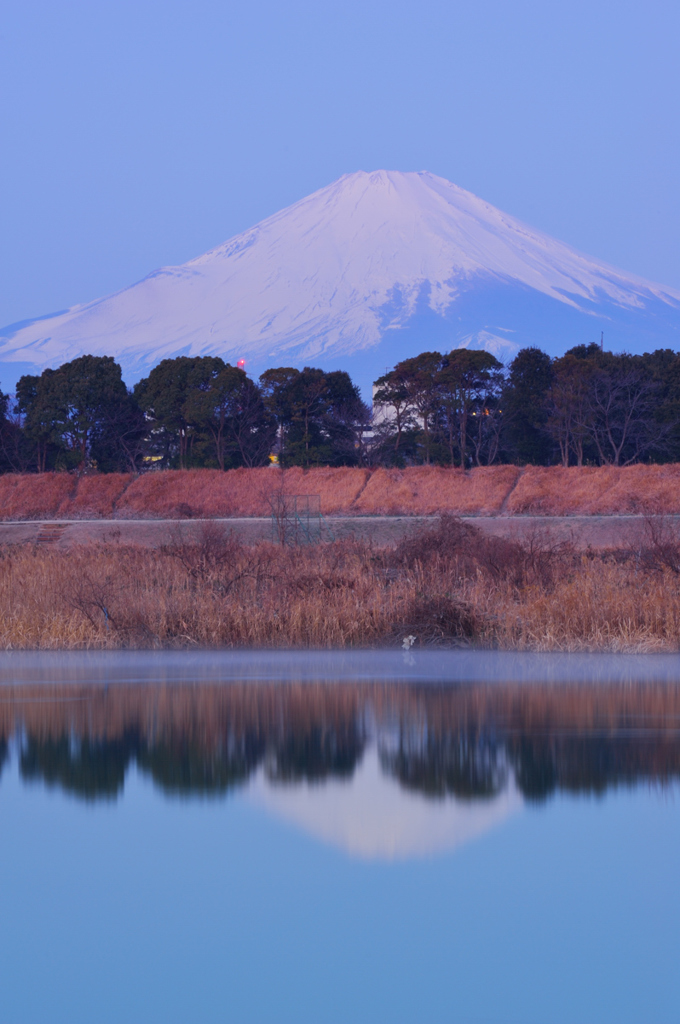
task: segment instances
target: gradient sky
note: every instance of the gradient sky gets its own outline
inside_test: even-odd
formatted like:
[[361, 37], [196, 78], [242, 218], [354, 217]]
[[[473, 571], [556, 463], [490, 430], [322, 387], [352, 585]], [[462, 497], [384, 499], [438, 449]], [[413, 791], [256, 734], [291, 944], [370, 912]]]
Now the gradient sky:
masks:
[[627, 270], [680, 289], [679, 68], [680, 4], [664, 0], [573, 0], [559, 3], [552, 0], [346, 0], [342, 3], [190, 0], [3, 0], [0, 31], [0, 325], [48, 313], [125, 287], [160, 265], [182, 263], [340, 176], [357, 169], [431, 170], [565, 242]]

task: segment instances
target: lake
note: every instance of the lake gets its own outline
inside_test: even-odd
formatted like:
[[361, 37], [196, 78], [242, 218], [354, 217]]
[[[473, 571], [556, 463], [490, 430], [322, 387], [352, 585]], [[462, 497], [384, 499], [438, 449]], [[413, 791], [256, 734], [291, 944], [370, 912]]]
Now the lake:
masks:
[[680, 1020], [680, 662], [677, 656], [528, 655], [474, 652], [329, 652], [1, 654], [0, 658], [0, 1021], [25, 1022], [349, 1021], [663, 1024]]

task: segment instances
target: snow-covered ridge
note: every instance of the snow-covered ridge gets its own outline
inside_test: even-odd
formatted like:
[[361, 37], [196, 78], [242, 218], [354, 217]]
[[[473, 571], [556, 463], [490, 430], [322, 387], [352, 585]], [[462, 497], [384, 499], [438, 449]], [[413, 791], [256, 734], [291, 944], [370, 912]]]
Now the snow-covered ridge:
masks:
[[[510, 351], [527, 342], [525, 321], [549, 324], [553, 309], [555, 322], [575, 323], [594, 318], [591, 341], [608, 325], [641, 318], [661, 337], [680, 328], [680, 293], [622, 272], [530, 228], [468, 192], [433, 174], [379, 171], [351, 173], [182, 266], [161, 268], [124, 291], [0, 333], [0, 363], [21, 362], [38, 367], [58, 364], [84, 352], [113, 355], [122, 362], [127, 379], [134, 379], [162, 358], [182, 354], [218, 354], [231, 361], [245, 357], [249, 370], [260, 372], [268, 364], [343, 363], [388, 364], [424, 348], [442, 346], [429, 343], [429, 335], [442, 333], [447, 346], [470, 344]], [[573, 344], [582, 340], [569, 326]]]

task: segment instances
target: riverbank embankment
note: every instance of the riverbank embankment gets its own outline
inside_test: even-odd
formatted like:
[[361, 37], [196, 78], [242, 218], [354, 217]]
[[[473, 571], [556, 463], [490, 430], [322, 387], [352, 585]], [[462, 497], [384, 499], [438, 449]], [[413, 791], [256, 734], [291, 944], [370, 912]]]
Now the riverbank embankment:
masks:
[[238, 469], [222, 473], [216, 469], [151, 471], [143, 474], [5, 474], [0, 477], [0, 521], [56, 520], [266, 518], [270, 513], [270, 499], [278, 495], [315, 495], [324, 517], [386, 517], [450, 515], [484, 517], [529, 516], [621, 516], [653, 514], [680, 514], [680, 464], [617, 467], [520, 467], [504, 465], [463, 470], [428, 466], [399, 469], [336, 468]]

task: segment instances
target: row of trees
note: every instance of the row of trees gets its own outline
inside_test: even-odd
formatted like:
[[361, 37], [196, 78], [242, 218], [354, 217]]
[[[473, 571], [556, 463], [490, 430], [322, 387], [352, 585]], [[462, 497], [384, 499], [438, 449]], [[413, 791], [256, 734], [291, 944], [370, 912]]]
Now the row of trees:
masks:
[[393, 442], [392, 459], [467, 466], [506, 461], [520, 463], [576, 465], [593, 464], [625, 465], [638, 461], [680, 461], [680, 356], [671, 350], [661, 350], [641, 356], [613, 355], [594, 344], [577, 346], [555, 360], [534, 346], [521, 350], [506, 370], [489, 352], [458, 349], [445, 356], [433, 351], [402, 362], [377, 382], [373, 400], [378, 403], [375, 446], [383, 462], [387, 458], [386, 444]]
[[349, 375], [341, 371], [325, 374], [316, 368], [267, 370], [256, 384], [243, 370], [215, 357], [182, 357], [164, 360], [130, 391], [123, 382], [120, 367], [112, 358], [87, 355], [36, 376], [24, 376], [19, 380], [14, 401], [0, 395], [0, 446], [3, 471], [35, 471], [94, 468], [103, 472], [137, 470], [150, 465], [179, 468], [261, 466], [275, 453], [285, 465], [351, 464], [358, 462], [370, 415]]
[[399, 363], [375, 383], [373, 418], [347, 372], [281, 368], [267, 370], [256, 382], [218, 357], [182, 357], [164, 360], [130, 391], [125, 387], [118, 364], [110, 357], [84, 356], [37, 376], [22, 376], [13, 399], [0, 393], [0, 468], [4, 471], [82, 470], [89, 467], [104, 471], [137, 470], [150, 465], [184, 468], [194, 466], [227, 468], [265, 465], [275, 453], [282, 465], [441, 464], [467, 467], [498, 462], [625, 465], [638, 460], [680, 461], [680, 356], [668, 349], [642, 356], [614, 355], [592, 345], [576, 347], [554, 360], [537, 348], [522, 349], [507, 368], [487, 352], [459, 348], [446, 355], [430, 351]]

